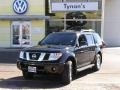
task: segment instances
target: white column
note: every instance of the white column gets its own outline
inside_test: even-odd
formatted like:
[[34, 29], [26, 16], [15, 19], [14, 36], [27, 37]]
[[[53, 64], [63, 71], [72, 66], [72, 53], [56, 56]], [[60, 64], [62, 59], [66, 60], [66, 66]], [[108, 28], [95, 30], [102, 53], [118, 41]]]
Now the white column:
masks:
[[[64, 31], [66, 31], [66, 26], [67, 28], [66, 21], [66, 10], [64, 13]], [[66, 0], [62, 0], [65, 2], [66, 2]]]
[[101, 38], [104, 38], [104, 17], [105, 5], [105, 0], [101, 0], [102, 2], [102, 10], [101, 14], [102, 12], [101, 23]]

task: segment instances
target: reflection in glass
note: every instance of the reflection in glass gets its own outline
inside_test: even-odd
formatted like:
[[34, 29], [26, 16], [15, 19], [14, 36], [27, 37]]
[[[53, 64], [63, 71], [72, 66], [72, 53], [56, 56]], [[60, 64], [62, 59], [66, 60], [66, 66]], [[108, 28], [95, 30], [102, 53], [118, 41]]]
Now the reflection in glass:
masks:
[[27, 24], [23, 24], [22, 27], [22, 44], [25, 45], [29, 45], [30, 43], [30, 26]]
[[12, 44], [18, 46], [30, 45], [30, 24], [28, 23], [15, 23], [13, 24], [12, 25]]
[[14, 25], [12, 26], [13, 30], [13, 44], [19, 45], [20, 44], [19, 39], [19, 33], [20, 35], [19, 31], [20, 27], [19, 25]]
[[[50, 0], [50, 3], [55, 2], [55, 3], [58, 2], [58, 3], [61, 2], [65, 2], [63, 1], [68, 2], [98, 2], [98, 10], [96, 11], [71, 11], [73, 12], [71, 13], [75, 13], [79, 12], [78, 15], [77, 15], [75, 19], [75, 17], [71, 18], [67, 18], [67, 16], [70, 12], [66, 11], [68, 12], [50, 12], [53, 13], [56, 15], [50, 17], [50, 20], [46, 22], [48, 23], [47, 28], [48, 28], [47, 33], [48, 34], [52, 32], [60, 31], [64, 29], [65, 30], [71, 30], [80, 31], [82, 29], [92, 29], [94, 30], [101, 35], [101, 26], [102, 18], [101, 20], [102, 16], [102, 0]], [[81, 13], [85, 15], [86, 18], [76, 18], [81, 15], [79, 14], [80, 13]], [[81, 23], [86, 22], [88, 22], [83, 25], [77, 25], [74, 23], [79, 22]], [[66, 22], [71, 22], [72, 24], [72, 22], [75, 24], [68, 25]]]

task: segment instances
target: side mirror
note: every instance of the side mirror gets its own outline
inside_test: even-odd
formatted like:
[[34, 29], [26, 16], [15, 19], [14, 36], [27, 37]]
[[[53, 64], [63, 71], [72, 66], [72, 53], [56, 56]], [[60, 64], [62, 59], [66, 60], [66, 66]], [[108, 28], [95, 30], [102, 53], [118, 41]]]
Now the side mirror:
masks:
[[78, 43], [77, 45], [76, 43], [76, 47], [79, 47]]
[[40, 42], [39, 40], [38, 45], [41, 45], [41, 41]]

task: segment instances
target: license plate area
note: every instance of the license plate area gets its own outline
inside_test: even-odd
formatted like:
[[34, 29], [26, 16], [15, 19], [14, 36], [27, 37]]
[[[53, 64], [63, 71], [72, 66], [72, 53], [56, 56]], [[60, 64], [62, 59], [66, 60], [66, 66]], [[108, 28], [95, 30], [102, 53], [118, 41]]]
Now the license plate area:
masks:
[[37, 72], [37, 68], [32, 66], [28, 66], [28, 72], [38, 73]]

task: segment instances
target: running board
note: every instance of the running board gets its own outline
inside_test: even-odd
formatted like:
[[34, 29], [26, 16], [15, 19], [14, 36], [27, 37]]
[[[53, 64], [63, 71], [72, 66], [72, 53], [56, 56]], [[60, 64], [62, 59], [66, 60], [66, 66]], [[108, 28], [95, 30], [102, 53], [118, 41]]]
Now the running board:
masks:
[[89, 68], [91, 68], [95, 65], [94, 64], [90, 64], [90, 65], [82, 67], [76, 70], [79, 72]]

